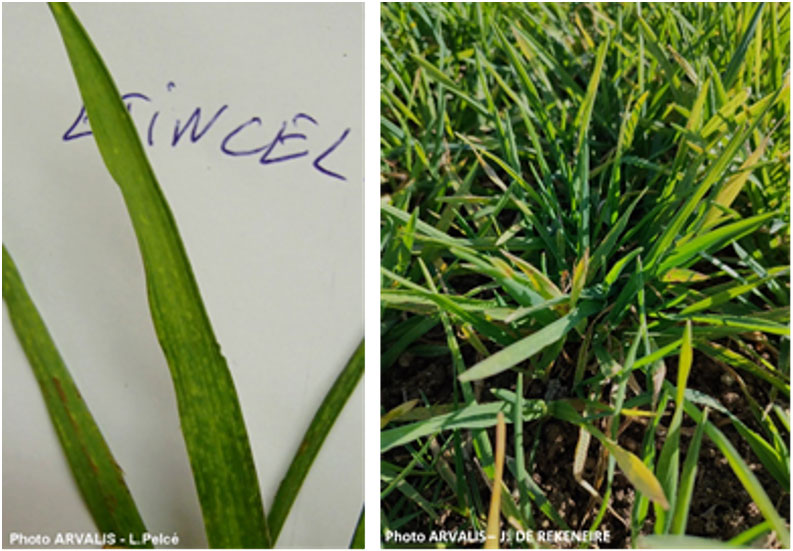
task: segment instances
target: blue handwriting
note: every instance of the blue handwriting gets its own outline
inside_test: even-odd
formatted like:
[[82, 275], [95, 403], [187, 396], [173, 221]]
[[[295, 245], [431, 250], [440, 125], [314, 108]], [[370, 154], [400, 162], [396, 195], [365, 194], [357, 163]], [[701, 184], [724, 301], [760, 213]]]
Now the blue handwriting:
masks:
[[[250, 142], [252, 126], [261, 127], [266, 124], [260, 117], [254, 116], [236, 126], [222, 137], [219, 146], [220, 153], [230, 157], [258, 157], [259, 165], [267, 165], [305, 158], [309, 159], [313, 168], [324, 175], [339, 180], [346, 181], [346, 177], [328, 168], [331, 156], [341, 145], [349, 135], [351, 128], [347, 128], [330, 144], [324, 144], [317, 149], [309, 149], [309, 134], [312, 127], [319, 127], [319, 122], [309, 114], [300, 112], [281, 122], [270, 142], [252, 148], [244, 145], [246, 134]], [[202, 125], [202, 108], [197, 106], [183, 124], [179, 117], [175, 120], [169, 146], [176, 147], [187, 136], [191, 143], [196, 143], [207, 135], [218, 120], [225, 115], [224, 120], [230, 117], [226, 115], [229, 104], [224, 104], [213, 113], [205, 115], [206, 122]], [[70, 141], [92, 135], [84, 106], [82, 106], [77, 117], [62, 137], [63, 141]], [[132, 112], [133, 104], [143, 102], [151, 104], [153, 100], [145, 94], [132, 92], [122, 96], [128, 111]], [[160, 110], [152, 114], [147, 126], [146, 141], [149, 146], [154, 146], [154, 132], [160, 116]], [[176, 87], [175, 82], [169, 82], [166, 87], [168, 93]]]

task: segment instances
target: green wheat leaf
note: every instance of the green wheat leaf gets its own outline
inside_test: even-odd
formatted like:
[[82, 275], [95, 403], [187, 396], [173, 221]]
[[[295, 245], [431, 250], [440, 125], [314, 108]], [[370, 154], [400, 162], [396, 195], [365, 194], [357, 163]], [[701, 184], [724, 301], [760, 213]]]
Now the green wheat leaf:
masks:
[[50, 7], [62, 35], [100, 153], [108, 170], [120, 188], [134, 227], [145, 267], [149, 303], [156, 332], [171, 371], [175, 389], [182, 429], [202, 510], [209, 544], [213, 547], [261, 548], [273, 544], [267, 526], [251, 449], [232, 377], [213, 332], [172, 214], [150, 166], [129, 115], [105, 65], [70, 7], [64, 3], [51, 3]]
[[306, 476], [323, 443], [350, 396], [357, 386], [364, 372], [364, 344], [363, 339], [326, 395], [310, 424], [286, 474], [280, 484], [268, 516], [268, 523], [272, 539], [276, 540]]
[[32, 368], [63, 450], [80, 492], [99, 531], [125, 538], [134, 535], [135, 541], [140, 541], [146, 529], [124, 479], [123, 475], [86, 404], [83, 400], [41, 317], [27, 291], [11, 256], [3, 245], [2, 274], [3, 297], [13, 327]]

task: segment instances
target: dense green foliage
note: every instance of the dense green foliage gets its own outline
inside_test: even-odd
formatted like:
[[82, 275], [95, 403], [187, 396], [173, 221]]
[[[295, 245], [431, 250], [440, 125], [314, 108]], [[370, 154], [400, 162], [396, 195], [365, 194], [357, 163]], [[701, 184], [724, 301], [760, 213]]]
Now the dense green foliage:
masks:
[[[789, 545], [789, 532], [766, 491], [724, 434], [700, 410], [728, 418], [784, 492], [789, 492], [788, 426], [789, 390], [789, 6], [785, 4], [386, 4], [382, 5], [381, 138], [382, 371], [386, 383], [402, 355], [448, 362], [451, 404], [407, 402], [384, 416], [383, 451], [398, 443], [411, 461], [382, 463], [383, 499], [397, 489], [402, 497], [383, 506], [384, 531], [452, 511], [473, 529], [482, 528], [486, 500], [465, 463], [463, 443], [470, 431], [475, 459], [491, 479], [494, 461], [488, 432], [500, 410], [513, 422], [514, 461], [506, 481], [520, 496], [502, 510], [509, 525], [526, 529], [538, 526], [538, 513], [564, 529], [567, 524], [532, 481], [531, 442], [523, 428], [549, 417], [564, 420], [579, 434], [575, 479], [603, 501], [591, 524], [575, 528], [595, 529], [604, 518], [617, 465], [639, 491], [629, 522], [634, 545], [640, 533], [684, 534], [700, 441], [705, 436], [717, 446], [767, 521], [752, 537], [774, 530], [781, 543]], [[750, 405], [755, 422], [750, 428], [703, 389], [688, 386], [702, 361], [713, 361], [738, 382]], [[609, 460], [605, 481], [595, 489], [580, 473], [593, 435]], [[618, 427], [632, 417], [650, 418], [639, 457], [620, 447]], [[565, 387], [568, 396], [524, 399], [523, 388], [533, 379]], [[677, 440], [683, 419], [698, 426], [687, 455], [680, 453]], [[751, 396], [743, 379], [762, 382], [765, 392]], [[473, 383], [485, 385], [479, 401]]]

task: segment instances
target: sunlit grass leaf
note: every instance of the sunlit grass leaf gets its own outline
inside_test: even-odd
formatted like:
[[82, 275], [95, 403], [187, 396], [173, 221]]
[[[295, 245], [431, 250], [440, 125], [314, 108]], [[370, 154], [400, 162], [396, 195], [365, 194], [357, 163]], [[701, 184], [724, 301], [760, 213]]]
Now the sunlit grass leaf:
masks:
[[563, 294], [553, 282], [548, 277], [535, 267], [526, 261], [506, 251], [501, 252], [514, 263], [527, 277], [532, 283], [535, 290], [545, 298], [551, 300], [562, 296]]
[[496, 435], [495, 470], [492, 485], [490, 506], [487, 521], [485, 549], [495, 549], [499, 548], [499, 534], [502, 485], [506, 445], [506, 426], [503, 411], [497, 412]]
[[789, 267], [785, 266], [782, 267], [770, 268], [767, 276], [761, 278], [756, 276], [749, 278], [745, 284], [741, 285], [733, 285], [723, 290], [713, 294], [681, 310], [680, 314], [684, 315], [715, 307], [721, 304], [752, 290], [776, 277], [789, 273]]
[[589, 78], [586, 94], [581, 104], [578, 112], [574, 121], [574, 126], [581, 129], [578, 136], [578, 140], [576, 148], [576, 154], [580, 150], [587, 135], [598, 86], [600, 82], [603, 65], [609, 43], [608, 36], [600, 42], [598, 49], [597, 55], [592, 73]]
[[672, 268], [662, 275], [661, 280], [668, 283], [683, 283], [700, 281], [704, 281], [708, 279], [707, 275], [691, 270], [683, 268]]
[[264, 513], [254, 462], [234, 384], [213, 332], [172, 214], [149, 164], [128, 112], [108, 71], [85, 31], [67, 4], [53, 3], [51, 9], [62, 35], [98, 148], [108, 170], [120, 188], [134, 227], [145, 267], [149, 303], [157, 335], [171, 370], [182, 428], [201, 506], [209, 544], [214, 547], [265, 548], [272, 545]]
[[684, 399], [684, 393], [693, 361], [692, 338], [692, 325], [690, 320], [687, 319], [683, 335], [678, 367], [677, 391], [676, 398], [676, 404], [680, 404], [681, 412]]
[[764, 3], [758, 3], [752, 18], [741, 40], [737, 49], [733, 55], [722, 79], [726, 89], [731, 88], [745, 57], [750, 43], [763, 11]]
[[660, 265], [659, 270], [660, 275], [672, 268], [682, 266], [701, 252], [712, 252], [723, 247], [732, 241], [740, 238], [754, 231], [776, 214], [772, 212], [759, 215], [725, 225], [695, 238], [675, 249]]
[[589, 267], [589, 251], [587, 248], [579, 261], [575, 266], [573, 271], [571, 291], [570, 292], [570, 307], [574, 309], [586, 281]]
[[[442, 430], [459, 429], [480, 429], [495, 426], [498, 412], [504, 412], [507, 422], [511, 422], [512, 417], [511, 404], [501, 401], [482, 404], [471, 404], [451, 413], [437, 416], [430, 419], [409, 424], [381, 432], [381, 453], [392, 448], [438, 432]], [[546, 412], [545, 403], [541, 400], [527, 400], [524, 405], [524, 420], [536, 419], [544, 416]]]
[[[656, 473], [667, 497], [674, 508], [678, 495], [680, 436], [684, 407], [684, 394], [691, 368], [693, 358], [692, 339], [692, 326], [691, 321], [687, 319], [683, 334], [678, 366], [677, 390], [675, 400], [675, 411], [669, 425], [666, 438], [660, 454], [656, 468]], [[668, 511], [669, 506], [665, 507], [656, 506], [656, 521], [654, 529], [656, 534], [663, 534], [668, 532], [671, 525], [673, 511]]]
[[450, 78], [434, 65], [421, 56], [412, 53], [412, 58], [433, 78], [444, 84], [448, 90], [460, 97], [482, 113], [487, 115], [488, 111], [486, 107], [466, 93]]
[[614, 264], [607, 274], [604, 280], [607, 285], [612, 285], [616, 282], [624, 268], [644, 250], [640, 247], [635, 249], [621, 258], [616, 262]]
[[705, 218], [703, 228], [708, 228], [713, 226], [722, 215], [722, 210], [717, 207], [730, 207], [746, 182], [752, 173], [752, 170], [764, 153], [769, 141], [771, 134], [767, 134], [763, 139], [760, 144], [746, 159], [737, 172], [728, 179], [720, 189], [714, 201]]
[[739, 534], [727, 542], [727, 546], [744, 547], [748, 547], [757, 548], [761, 546], [758, 544], [765, 535], [772, 530], [771, 526], [767, 521], [765, 521], [752, 527]]
[[[103, 533], [113, 533], [120, 537], [132, 535], [137, 542], [142, 541], [142, 535], [147, 532], [121, 471], [57, 349], [24, 284], [11, 256], [3, 244], [2, 273], [3, 298], [13, 327], [39, 386], [55, 430], [79, 491], [98, 530]], [[152, 547], [148, 544], [141, 547]]]
[[708, 411], [706, 407], [701, 419], [697, 426], [696, 430], [687, 450], [686, 457], [683, 467], [678, 490], [679, 492], [675, 501], [673, 516], [669, 532], [673, 534], [684, 534], [690, 510], [690, 506], [696, 480], [697, 466], [699, 458], [699, 452], [707, 418]]
[[472, 367], [458, 377], [460, 381], [469, 381], [486, 378], [513, 367], [561, 339], [582, 320], [599, 310], [600, 305], [595, 302], [584, 302], [569, 314], [546, 326], [532, 334], [490, 356]]

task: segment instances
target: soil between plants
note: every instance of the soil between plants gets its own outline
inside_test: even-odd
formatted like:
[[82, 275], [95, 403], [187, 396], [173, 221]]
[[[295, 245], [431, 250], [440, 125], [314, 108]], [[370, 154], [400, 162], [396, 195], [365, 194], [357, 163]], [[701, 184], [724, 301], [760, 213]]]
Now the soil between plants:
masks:
[[[733, 472], [724, 456], [705, 435], [701, 446], [695, 485], [686, 534], [725, 541], [762, 522], [762, 514]], [[536, 430], [542, 431], [528, 467], [533, 478], [572, 530], [587, 530], [600, 507], [575, 480], [572, 473], [573, 456], [578, 438], [578, 428], [554, 419], [542, 423], [534, 422], [524, 425], [524, 439], [527, 444], [534, 442]], [[397, 362], [382, 374], [381, 402], [384, 412], [414, 397], [435, 404], [452, 404], [452, 368], [448, 356], [426, 357], [403, 353]], [[696, 351], [688, 386], [713, 396], [753, 430], [762, 433], [738, 384], [724, 375], [726, 370]], [[709, 417], [729, 439], [757, 477], [782, 517], [790, 524], [790, 496], [764, 468], [751, 449], [724, 415], [711, 410]], [[470, 521], [454, 512], [446, 511], [433, 523], [427, 515], [420, 515], [399, 530], [428, 534], [432, 530], [471, 530]], [[629, 521], [635, 498], [634, 488], [617, 468], [612, 487], [612, 508], [621, 517]], [[591, 548], [627, 548], [632, 546], [630, 529], [608, 511], [598, 529], [609, 532], [610, 542], [591, 544]], [[646, 426], [633, 422], [620, 436], [619, 443], [631, 452], [640, 453]], [[751, 396], [762, 404], [768, 403], [769, 384], [742, 371], [742, 377]], [[486, 388], [515, 388], [516, 373], [508, 371], [486, 380]], [[589, 450], [584, 477], [591, 482], [600, 449], [594, 438]], [[534, 380], [527, 383], [526, 398], [544, 398], [548, 384]], [[424, 344], [442, 345], [446, 341], [440, 323], [421, 340]], [[404, 466], [411, 458], [406, 452], [397, 448], [386, 453], [383, 459]], [[694, 425], [690, 420], [681, 436], [681, 465], [687, 451]], [[555, 373], [559, 380], [572, 380], [572, 364], [555, 366]], [[535, 509], [538, 530], [557, 529], [546, 517]], [[652, 534], [654, 525], [654, 515], [651, 506], [640, 534]], [[665, 358], [668, 380], [676, 380], [676, 357]], [[772, 533], [755, 544], [767, 548], [779, 548], [780, 544]], [[477, 361], [470, 347], [463, 346], [462, 351], [468, 367]], [[391, 492], [382, 505], [387, 508], [393, 506], [399, 498], [398, 492]], [[668, 427], [674, 406], [671, 400], [661, 424]], [[480, 476], [476, 476], [481, 496], [489, 496], [489, 490]], [[479, 402], [491, 401], [486, 390], [480, 389]], [[514, 457], [512, 438], [508, 437], [507, 455]], [[656, 438], [657, 454], [663, 445], [664, 438]], [[455, 500], [450, 494], [434, 498], [442, 504], [445, 497]], [[558, 548], [574, 548], [577, 544], [560, 544]], [[507, 476], [508, 487], [514, 487], [514, 481]], [[789, 412], [789, 402], [783, 405]], [[470, 547], [481, 547], [480, 542]]]

